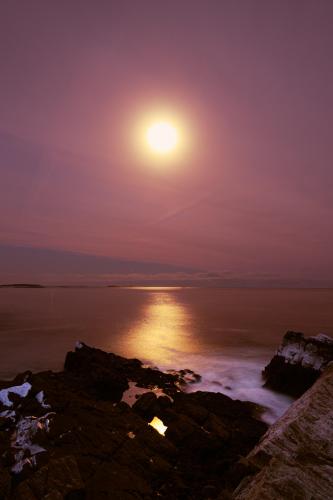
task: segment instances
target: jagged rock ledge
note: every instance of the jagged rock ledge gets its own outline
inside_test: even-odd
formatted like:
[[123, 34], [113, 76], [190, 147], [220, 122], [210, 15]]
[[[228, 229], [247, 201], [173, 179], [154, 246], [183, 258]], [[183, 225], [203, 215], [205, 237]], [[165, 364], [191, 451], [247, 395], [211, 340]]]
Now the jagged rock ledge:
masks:
[[189, 370], [167, 374], [145, 366], [137, 359], [130, 360], [78, 343], [74, 352], [67, 353], [64, 372], [23, 373], [10, 382], [0, 382], [0, 498], [7, 500], [98, 500], [102, 499], [123, 500], [141, 498], [147, 500], [158, 498], [167, 500], [215, 498], [232, 492], [245, 473], [238, 457], [246, 456], [266, 430], [268, 426], [255, 418], [256, 405], [233, 400], [222, 394], [199, 392], [188, 394], [181, 390], [186, 382], [195, 382], [199, 377]]
[[233, 494], [234, 500], [260, 500], [264, 499], [275, 500], [295, 499], [327, 500], [333, 498], [333, 374], [333, 366], [328, 366], [313, 386], [299, 399], [295, 401], [287, 411], [267, 432], [260, 442], [243, 462], [244, 471], [248, 469], [248, 474], [242, 481]]
[[285, 335], [282, 342], [273, 358], [263, 371], [263, 376], [265, 380], [265, 386], [278, 391], [297, 397], [303, 394], [318, 378], [326, 367], [333, 359], [333, 339], [327, 335], [321, 334], [311, 337], [306, 338], [303, 333], [288, 331]]

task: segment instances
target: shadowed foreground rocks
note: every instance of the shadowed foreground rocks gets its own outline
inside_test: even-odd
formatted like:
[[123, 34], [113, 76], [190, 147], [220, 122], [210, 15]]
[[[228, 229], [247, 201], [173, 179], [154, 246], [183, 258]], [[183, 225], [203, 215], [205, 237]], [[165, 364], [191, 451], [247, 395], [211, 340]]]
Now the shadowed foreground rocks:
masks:
[[[64, 371], [59, 373], [45, 372], [34, 374], [28, 372], [17, 376], [14, 381], [0, 383], [0, 499], [13, 500], [65, 500], [190, 499], [228, 497], [243, 477], [252, 470], [242, 462], [268, 427], [253, 416], [258, 409], [254, 404], [232, 400], [221, 394], [199, 392], [187, 394], [182, 391], [187, 380], [198, 380], [199, 376], [187, 370], [168, 374], [143, 366], [139, 360], [130, 360], [79, 344], [75, 351], [67, 354]], [[164, 436], [147, 423], [157, 416], [167, 428]], [[142, 394], [131, 406], [125, 402], [138, 387]]]
[[333, 359], [333, 339], [327, 335], [321, 334], [311, 337], [306, 338], [303, 334], [298, 332], [288, 331], [285, 335], [282, 342], [273, 358], [263, 371], [263, 376], [265, 380], [265, 386], [277, 391], [285, 393], [297, 398], [313, 385], [327, 366]]

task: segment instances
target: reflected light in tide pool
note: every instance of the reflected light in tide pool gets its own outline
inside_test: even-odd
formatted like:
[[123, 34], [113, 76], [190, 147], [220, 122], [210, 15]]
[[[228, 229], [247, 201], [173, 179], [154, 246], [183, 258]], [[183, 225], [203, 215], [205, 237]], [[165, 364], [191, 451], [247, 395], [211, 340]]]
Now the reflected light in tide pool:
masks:
[[159, 418], [155, 416], [152, 421], [147, 425], [149, 425], [162, 435], [164, 436], [167, 429], [167, 428]]
[[150, 303], [144, 307], [139, 321], [130, 329], [126, 342], [126, 349], [132, 356], [143, 360], [147, 360], [160, 365], [169, 365], [175, 360], [175, 356], [180, 353], [188, 353], [195, 352], [196, 342], [194, 341], [191, 326], [191, 317], [184, 306], [176, 301], [175, 295], [168, 292], [168, 288], [156, 288], [151, 290]]

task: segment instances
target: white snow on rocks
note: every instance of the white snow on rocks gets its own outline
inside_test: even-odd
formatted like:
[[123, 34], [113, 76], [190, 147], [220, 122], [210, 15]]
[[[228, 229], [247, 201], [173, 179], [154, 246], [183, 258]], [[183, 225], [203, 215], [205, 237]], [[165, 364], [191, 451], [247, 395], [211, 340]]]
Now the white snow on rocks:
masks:
[[324, 343], [333, 344], [333, 338], [323, 333], [320, 333], [315, 336], [310, 336], [309, 339], [319, 341]]
[[12, 438], [12, 448], [16, 449], [15, 458], [15, 463], [12, 468], [12, 472], [17, 474], [17, 473], [21, 472], [25, 464], [34, 465], [36, 464], [35, 454], [36, 455], [47, 450], [37, 444], [33, 444], [32, 441], [38, 431], [43, 431], [48, 432], [49, 430], [50, 416], [55, 414], [50, 412], [39, 418], [32, 416], [22, 417], [17, 424], [15, 431]]
[[32, 385], [28, 382], [26, 382], [21, 385], [17, 386], [13, 386], [5, 389], [0, 390], [0, 401], [4, 406], [9, 407], [13, 406], [13, 404], [8, 397], [10, 393], [16, 394], [22, 398], [25, 398], [28, 394], [31, 389]]
[[37, 400], [44, 409], [48, 409], [51, 408], [50, 405], [45, 402], [45, 397], [44, 392], [43, 390], [38, 393], [37, 392], [36, 396], [35, 396]]
[[333, 339], [322, 333], [314, 336], [307, 338], [299, 334], [296, 334], [292, 337], [285, 339], [277, 351], [277, 355], [284, 357], [286, 362], [292, 364], [299, 364], [305, 368], [312, 368], [316, 370], [322, 370], [328, 362], [327, 358], [329, 350], [333, 350]]
[[16, 412], [12, 410], [6, 410], [2, 412], [0, 412], [0, 417], [7, 418], [11, 418], [9, 419], [15, 420], [16, 414]]
[[[11, 408], [0, 412], [0, 417], [11, 419], [13, 421], [17, 420], [16, 426], [11, 438], [11, 446], [14, 452], [15, 464], [11, 467], [14, 474], [20, 473], [26, 464], [32, 466], [36, 465], [36, 455], [47, 450], [37, 444], [32, 442], [38, 432], [49, 432], [50, 417], [56, 413], [50, 412], [40, 417], [30, 416], [20, 417], [18, 413], [12, 408], [14, 403], [10, 399], [10, 394], [15, 394], [21, 398], [27, 397], [33, 387], [28, 381], [23, 384], [6, 388], [0, 391], [0, 402], [3, 406]], [[43, 409], [49, 409], [50, 405], [45, 402], [45, 396], [43, 390], [36, 394], [35, 398]]]

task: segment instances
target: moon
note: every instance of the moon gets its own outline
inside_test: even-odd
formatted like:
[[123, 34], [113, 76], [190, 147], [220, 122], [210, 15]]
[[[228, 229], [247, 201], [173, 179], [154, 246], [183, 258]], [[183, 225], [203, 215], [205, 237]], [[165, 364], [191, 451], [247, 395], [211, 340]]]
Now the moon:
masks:
[[147, 143], [151, 151], [157, 154], [162, 155], [168, 154], [175, 150], [179, 141], [179, 134], [177, 129], [172, 123], [165, 121], [160, 121], [154, 123], [149, 126], [146, 133], [146, 137]]

